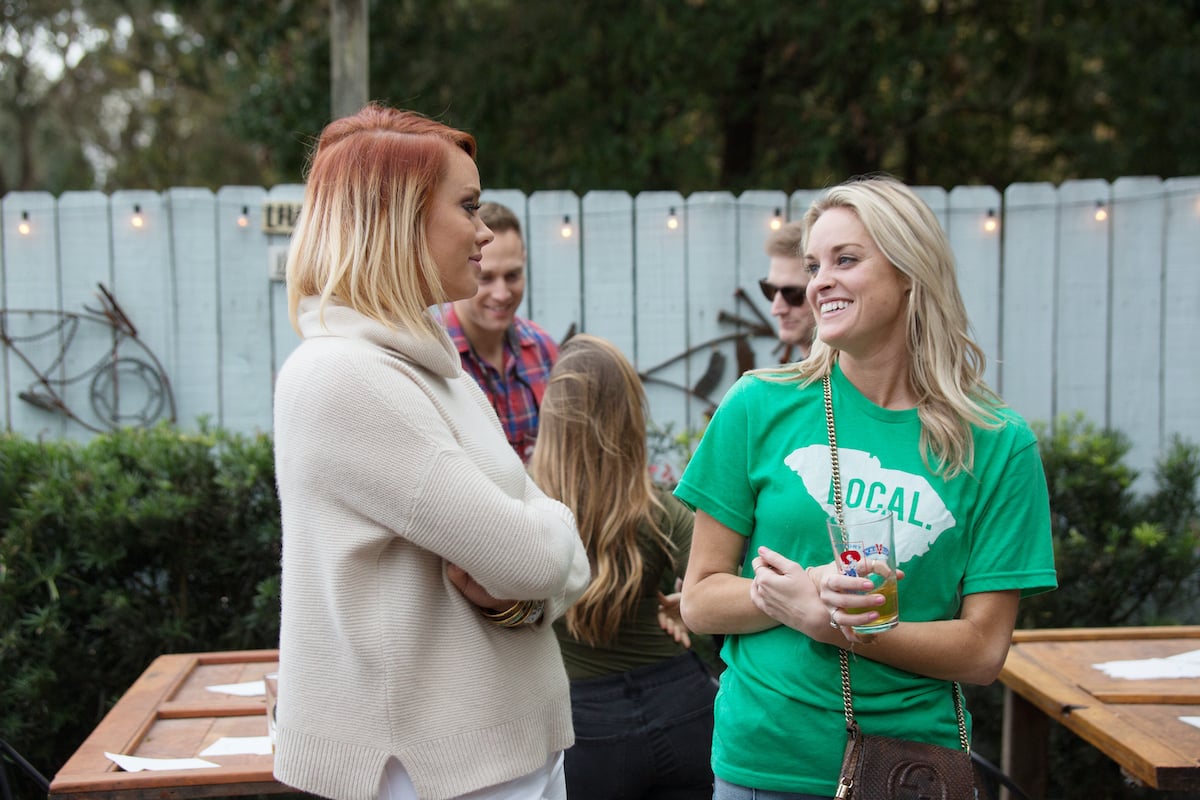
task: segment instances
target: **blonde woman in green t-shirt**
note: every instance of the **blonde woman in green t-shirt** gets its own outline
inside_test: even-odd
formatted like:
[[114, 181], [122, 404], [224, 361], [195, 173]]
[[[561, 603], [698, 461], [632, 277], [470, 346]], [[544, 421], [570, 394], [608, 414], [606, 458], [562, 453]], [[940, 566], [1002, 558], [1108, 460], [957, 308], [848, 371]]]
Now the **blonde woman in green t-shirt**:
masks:
[[[910, 188], [886, 176], [844, 182], [823, 194], [805, 214], [802, 253], [811, 275], [806, 297], [817, 318], [817, 339], [804, 362], [747, 374], [724, 397], [675, 493], [697, 511], [681, 609], [684, 621], [695, 631], [726, 634], [722, 657], [726, 664], [716, 705], [713, 761], [717, 800], [825, 798], [835, 795], [846, 738], [838, 651], [851, 650], [854, 713], [864, 733], [959, 747], [952, 683], [992, 683], [1005, 661], [1021, 597], [1055, 587], [1046, 484], [1033, 433], [984, 383], [984, 354], [971, 339], [949, 243], [933, 212]], [[860, 515], [894, 515], [899, 566], [900, 624], [872, 637], [852, 630], [877, 620], [881, 594], [859, 595], [871, 582], [837, 571], [826, 525], [836, 510], [823, 387], [829, 379], [845, 509]]]

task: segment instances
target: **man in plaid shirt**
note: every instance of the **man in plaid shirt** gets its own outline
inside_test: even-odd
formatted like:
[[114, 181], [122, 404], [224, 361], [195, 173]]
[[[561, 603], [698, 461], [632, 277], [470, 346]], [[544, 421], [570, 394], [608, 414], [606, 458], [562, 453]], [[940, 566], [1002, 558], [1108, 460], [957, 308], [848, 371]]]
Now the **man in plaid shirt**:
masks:
[[443, 310], [443, 322], [458, 349], [464, 370], [475, 379], [489, 399], [514, 450], [526, 463], [531, 455], [537, 431], [539, 407], [552, 366], [557, 357], [557, 345], [542, 328], [515, 315], [525, 292], [525, 248], [518, 219], [510, 209], [497, 203], [484, 203], [477, 212], [495, 235], [494, 240], [483, 248], [478, 292], [474, 297], [454, 302]]

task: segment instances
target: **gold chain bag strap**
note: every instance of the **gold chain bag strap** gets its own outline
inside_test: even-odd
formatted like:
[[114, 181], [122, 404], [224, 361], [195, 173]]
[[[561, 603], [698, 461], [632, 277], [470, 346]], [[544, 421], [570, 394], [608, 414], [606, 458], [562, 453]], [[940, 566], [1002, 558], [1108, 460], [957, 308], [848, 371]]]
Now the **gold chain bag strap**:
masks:
[[[836, 797], [851, 800], [916, 800], [921, 797], [936, 800], [969, 800], [989, 797], [972, 764], [962, 707], [961, 690], [957, 682], [953, 683], [955, 708], [961, 749], [953, 749], [927, 743], [863, 734], [854, 717], [847, 651], [839, 648], [842, 691], [848, 736]], [[834, 422], [830, 377], [823, 379], [824, 403], [831, 459], [833, 491], [838, 522], [844, 526], [845, 522], [838, 454]]]

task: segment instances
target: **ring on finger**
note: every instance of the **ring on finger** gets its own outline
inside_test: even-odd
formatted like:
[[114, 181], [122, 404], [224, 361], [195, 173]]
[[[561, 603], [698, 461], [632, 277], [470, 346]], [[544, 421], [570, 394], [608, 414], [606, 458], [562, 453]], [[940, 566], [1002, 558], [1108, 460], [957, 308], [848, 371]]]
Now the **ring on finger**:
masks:
[[834, 608], [830, 610], [830, 627], [834, 629], [839, 629], [840, 627], [835, 618], [838, 608]]

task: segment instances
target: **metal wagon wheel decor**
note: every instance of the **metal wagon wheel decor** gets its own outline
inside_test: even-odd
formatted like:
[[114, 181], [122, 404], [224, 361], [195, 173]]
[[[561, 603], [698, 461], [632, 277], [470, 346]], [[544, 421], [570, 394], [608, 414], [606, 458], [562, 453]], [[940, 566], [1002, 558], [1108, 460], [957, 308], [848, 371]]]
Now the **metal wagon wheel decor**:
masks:
[[[748, 319], [736, 312], [718, 311], [718, 322], [736, 325], [736, 330], [699, 343], [668, 359], [640, 372], [641, 381], [674, 388], [709, 405], [706, 416], [711, 416], [717, 404], [711, 394], [720, 385], [728, 360], [720, 346], [732, 342], [734, 346], [738, 375], [756, 367], [755, 354], [750, 343], [754, 338], [774, 338], [776, 334], [770, 318], [760, 310], [754, 300], [740, 287], [733, 292], [735, 300], [749, 309], [756, 319]], [[709, 360], [703, 373], [690, 387], [664, 379], [656, 374], [667, 367], [706, 350], [710, 351]], [[777, 343], [773, 351], [781, 354], [780, 364], [791, 360], [791, 345]]]
[[[98, 283], [100, 308], [84, 307], [86, 313], [32, 309], [0, 309], [0, 342], [23, 363], [34, 376], [33, 382], [16, 394], [22, 401], [52, 413], [63, 415], [89, 430], [98, 433], [125, 427], [147, 427], [160, 420], [176, 421], [175, 403], [168, 378], [160, 362], [146, 344], [139, 339], [137, 330], [108, 288]], [[83, 366], [70, 365], [68, 355], [85, 349], [78, 331], [89, 323], [109, 328], [108, 344], [99, 354], [82, 356]], [[44, 342], [53, 344], [54, 355], [47, 364], [39, 366], [29, 352], [39, 348]], [[89, 415], [70, 403], [75, 397], [86, 398]], [[29, 330], [20, 334], [13, 332], [18, 326]], [[72, 389], [76, 386], [86, 386], [81, 392]]]

